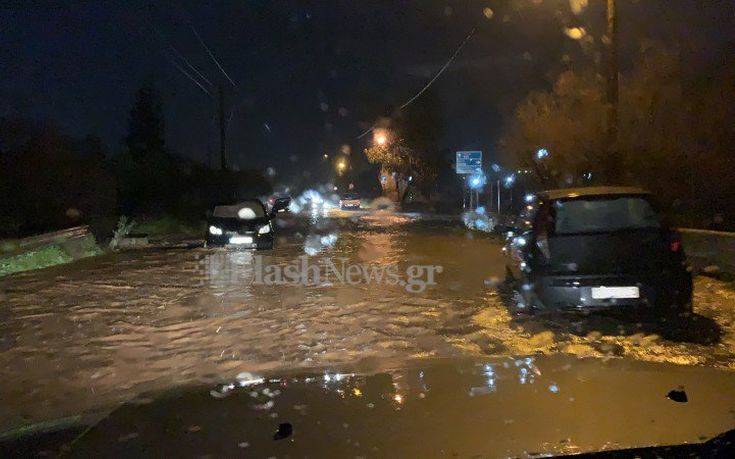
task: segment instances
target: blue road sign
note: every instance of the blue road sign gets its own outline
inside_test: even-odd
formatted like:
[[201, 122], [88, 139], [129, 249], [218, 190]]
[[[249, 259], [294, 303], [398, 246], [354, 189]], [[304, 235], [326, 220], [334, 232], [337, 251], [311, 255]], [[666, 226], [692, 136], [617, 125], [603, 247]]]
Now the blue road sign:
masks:
[[482, 171], [482, 151], [456, 151], [456, 174], [472, 174]]

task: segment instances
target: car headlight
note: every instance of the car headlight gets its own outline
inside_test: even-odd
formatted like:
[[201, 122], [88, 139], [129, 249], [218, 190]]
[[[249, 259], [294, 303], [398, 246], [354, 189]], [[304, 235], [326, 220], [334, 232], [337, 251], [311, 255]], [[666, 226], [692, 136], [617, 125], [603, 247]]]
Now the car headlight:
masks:
[[271, 229], [269, 224], [267, 224], [259, 228], [258, 233], [259, 234], [265, 234], [269, 233]]
[[213, 225], [211, 225], [210, 227], [209, 225], [209, 230], [210, 234], [219, 236], [220, 235], [224, 234], [223, 233], [222, 229]]

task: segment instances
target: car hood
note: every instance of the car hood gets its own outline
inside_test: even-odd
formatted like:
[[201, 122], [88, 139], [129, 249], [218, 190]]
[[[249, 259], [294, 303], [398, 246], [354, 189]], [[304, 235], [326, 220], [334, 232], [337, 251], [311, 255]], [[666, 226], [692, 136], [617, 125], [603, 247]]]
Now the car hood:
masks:
[[244, 220], [232, 218], [211, 217], [207, 224], [216, 226], [227, 231], [255, 231], [264, 225], [268, 223], [269, 219], [264, 217], [250, 220]]
[[215, 386], [180, 388], [152, 398], [144, 397], [123, 405], [73, 442], [70, 455], [193, 455], [310, 456], [317, 457], [350, 456], [523, 456], [539, 454], [563, 454], [704, 441], [735, 427], [735, 373], [730, 371], [616, 360], [580, 359], [560, 356], [543, 358], [430, 361], [423, 360], [397, 370], [362, 373], [321, 372], [305, 375], [267, 376], [242, 373], [231, 381]]

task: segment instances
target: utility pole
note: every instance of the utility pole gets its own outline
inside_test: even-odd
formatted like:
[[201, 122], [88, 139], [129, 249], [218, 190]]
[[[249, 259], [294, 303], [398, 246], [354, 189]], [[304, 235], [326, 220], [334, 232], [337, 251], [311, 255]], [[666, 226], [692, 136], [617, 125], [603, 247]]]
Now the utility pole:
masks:
[[224, 94], [223, 89], [221, 83], [219, 86], [219, 110], [220, 144], [220, 150], [221, 170], [227, 170], [228, 168], [226, 154], [226, 131], [225, 108]]
[[617, 172], [621, 169], [620, 159], [618, 156], [618, 116], [619, 96], [618, 41], [616, 0], [607, 0], [607, 19], [608, 59], [606, 98], [607, 106], [607, 136], [608, 156], [610, 163], [610, 172], [613, 172], [612, 176], [618, 176]]

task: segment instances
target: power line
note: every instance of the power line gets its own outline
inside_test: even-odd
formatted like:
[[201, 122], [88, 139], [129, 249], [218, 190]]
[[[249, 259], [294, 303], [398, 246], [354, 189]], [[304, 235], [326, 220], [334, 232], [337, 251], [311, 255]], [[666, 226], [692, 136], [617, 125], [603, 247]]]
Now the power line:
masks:
[[[451, 64], [461, 51], [462, 49], [475, 33], [478, 27], [474, 27], [457, 48], [447, 61], [427, 84], [423, 88], [407, 101], [399, 107], [398, 111], [402, 110], [409, 105], [423, 94], [441, 75]], [[360, 139], [377, 127], [375, 124], [355, 138]]]
[[[191, 64], [187, 58], [183, 55], [170, 43], [166, 39], [158, 28], [159, 27], [153, 27], [160, 41], [165, 45], [173, 52], [174, 56], [183, 62], [205, 82], [211, 87], [213, 83], [206, 78], [198, 69]], [[179, 66], [175, 59], [172, 60], [170, 55], [166, 54], [166, 57], [184, 74], [201, 88], [210, 96], [212, 95], [189, 73]]]
[[181, 72], [186, 76], [193, 82], [205, 93], [212, 98], [212, 94], [198, 81], [190, 74], [177, 63], [171, 56], [164, 52], [164, 54], [171, 63]]
[[212, 83], [195, 67], [191, 64], [189, 60], [178, 51], [171, 43], [166, 40], [164, 36], [157, 27], [154, 27], [155, 30], [163, 44], [168, 46], [172, 51], [176, 57], [177, 57], [182, 61], [194, 72], [205, 82], [211, 87]]
[[176, 56], [180, 59], [205, 82], [210, 86], [213, 86], [211, 82], [195, 67], [182, 55], [178, 51], [173, 45], [169, 45], [169, 46]]
[[190, 26], [193, 32], [199, 41], [205, 49], [214, 62], [220, 70], [229, 81], [235, 89], [237, 86], [220, 64], [210, 49], [203, 40], [192, 24]]

